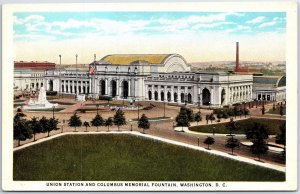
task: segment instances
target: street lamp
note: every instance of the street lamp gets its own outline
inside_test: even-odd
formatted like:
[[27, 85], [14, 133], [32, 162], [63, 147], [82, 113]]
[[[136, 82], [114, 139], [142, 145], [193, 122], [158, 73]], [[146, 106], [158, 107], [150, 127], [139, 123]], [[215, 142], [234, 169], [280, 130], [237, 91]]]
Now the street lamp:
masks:
[[98, 114], [98, 110], [99, 104], [96, 105], [97, 111], [97, 116]]

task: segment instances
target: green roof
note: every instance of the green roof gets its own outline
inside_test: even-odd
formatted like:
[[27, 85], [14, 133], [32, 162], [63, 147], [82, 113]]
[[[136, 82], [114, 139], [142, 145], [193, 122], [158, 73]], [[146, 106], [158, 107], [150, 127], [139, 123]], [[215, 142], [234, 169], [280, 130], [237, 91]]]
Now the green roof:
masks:
[[253, 80], [254, 85], [261, 86], [274, 86], [279, 87], [286, 86], [286, 76], [255, 76], [254, 75]]

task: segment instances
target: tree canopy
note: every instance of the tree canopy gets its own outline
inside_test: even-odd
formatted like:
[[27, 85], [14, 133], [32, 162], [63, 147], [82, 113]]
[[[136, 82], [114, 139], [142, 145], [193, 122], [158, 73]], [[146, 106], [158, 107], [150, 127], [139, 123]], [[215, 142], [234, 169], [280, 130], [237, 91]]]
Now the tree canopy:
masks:
[[115, 114], [114, 117], [114, 123], [117, 127], [118, 125], [118, 129], [119, 131], [119, 127], [126, 124], [126, 120], [124, 114], [124, 112], [120, 109], [118, 109]]
[[93, 126], [97, 127], [97, 131], [99, 126], [103, 126], [105, 121], [104, 120], [100, 114], [96, 114], [96, 115], [92, 120], [91, 122], [92, 126]]
[[143, 133], [145, 129], [149, 129], [150, 127], [150, 123], [146, 115], [144, 114], [142, 114], [142, 115], [138, 122], [138, 127], [143, 129]]
[[74, 127], [75, 129], [76, 132], [76, 127], [78, 127], [82, 125], [82, 122], [79, 116], [75, 113], [70, 117], [68, 125], [71, 127]]

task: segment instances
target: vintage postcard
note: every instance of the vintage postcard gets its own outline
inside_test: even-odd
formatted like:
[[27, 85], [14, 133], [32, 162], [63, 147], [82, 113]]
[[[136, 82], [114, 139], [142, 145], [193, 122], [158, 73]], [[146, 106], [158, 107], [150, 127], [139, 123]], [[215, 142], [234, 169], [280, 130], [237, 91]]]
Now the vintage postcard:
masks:
[[3, 88], [2, 145], [3, 149], [2, 164], [2, 189], [6, 191], [246, 191], [291, 191], [297, 189], [297, 7], [296, 1], [258, 2], [230, 1], [214, 3], [203, 2], [169, 3], [21, 4], [3, 4], [2, 52]]

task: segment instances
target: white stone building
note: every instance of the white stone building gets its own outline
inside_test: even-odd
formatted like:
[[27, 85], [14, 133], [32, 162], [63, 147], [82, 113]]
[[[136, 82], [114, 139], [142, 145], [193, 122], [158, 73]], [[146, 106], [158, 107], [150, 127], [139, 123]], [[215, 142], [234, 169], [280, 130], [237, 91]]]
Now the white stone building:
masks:
[[103, 57], [100, 61], [96, 61], [90, 65], [96, 67], [94, 73], [90, 74], [87, 70], [71, 70], [61, 69], [49, 70], [45, 72], [45, 85], [47, 90], [51, 90], [66, 94], [88, 94], [93, 97], [104, 96], [110, 96], [116, 99], [162, 101], [173, 103], [179, 103], [194, 104], [204, 106], [213, 106], [218, 107], [238, 103], [251, 101], [252, 91], [253, 75], [247, 75], [235, 74], [224, 72], [191, 72], [190, 67], [182, 56], [177, 54], [144, 54], [142, 55], [110, 55]]
[[14, 72], [14, 81], [13, 86], [15, 91], [25, 91], [23, 90], [31, 91], [35, 91], [42, 87], [44, 83], [44, 70], [39, 70], [21, 69], [15, 69]]
[[253, 99], [260, 101], [284, 101], [286, 98], [286, 76], [254, 76], [253, 79]]

